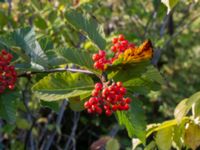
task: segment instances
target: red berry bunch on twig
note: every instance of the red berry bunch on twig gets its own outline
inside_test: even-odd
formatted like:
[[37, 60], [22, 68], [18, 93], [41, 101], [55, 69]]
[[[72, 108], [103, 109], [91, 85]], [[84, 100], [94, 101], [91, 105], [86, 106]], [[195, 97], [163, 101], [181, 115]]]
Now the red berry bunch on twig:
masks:
[[14, 89], [16, 80], [17, 80], [17, 74], [15, 70], [14, 66], [10, 65], [11, 59], [13, 58], [12, 54], [9, 53], [4, 50], [2, 50], [0, 54], [0, 94], [4, 92], [6, 88], [10, 89], [10, 90]]
[[123, 34], [120, 34], [119, 36], [112, 39], [113, 46], [111, 46], [111, 51], [115, 53], [115, 55], [112, 59], [112, 61], [113, 61], [118, 58], [119, 54], [124, 52], [126, 50], [130, 48], [134, 48], [136, 46], [132, 43], [131, 43], [127, 40], [125, 38]]
[[124, 35], [120, 34], [119, 36], [112, 39], [113, 46], [112, 44], [111, 49], [111, 50], [114, 54], [114, 57], [110, 59], [107, 59], [106, 56], [106, 52], [103, 50], [99, 50], [99, 52], [94, 54], [93, 54], [92, 58], [95, 63], [94, 64], [94, 68], [100, 70], [105, 71], [103, 70], [107, 70], [106, 69], [109, 64], [113, 64], [111, 63], [118, 58], [119, 54], [124, 52], [125, 50], [130, 48], [134, 48], [135, 46], [134, 44], [129, 42], [129, 41], [125, 39]]
[[95, 61], [94, 66], [94, 68], [100, 70], [104, 71], [107, 67], [107, 64], [111, 64], [111, 60], [110, 62], [107, 58], [106, 60], [106, 52], [102, 50], [99, 50], [99, 53], [93, 54], [93, 58], [92, 56], [93, 61]]
[[126, 93], [126, 89], [127, 88], [123, 87], [122, 82], [112, 83], [113, 84], [109, 85], [108, 86], [109, 82], [102, 85], [101, 83], [97, 83], [95, 84], [95, 88], [92, 92], [92, 96], [89, 100], [85, 102], [84, 106], [91, 115], [91, 113], [95, 114], [96, 113], [100, 115], [101, 114], [105, 111], [105, 114], [108, 116], [112, 115], [112, 113], [118, 110], [120, 111], [124, 110], [128, 110], [130, 108], [129, 103], [130, 105], [131, 100], [128, 96], [127, 98], [124, 97]]

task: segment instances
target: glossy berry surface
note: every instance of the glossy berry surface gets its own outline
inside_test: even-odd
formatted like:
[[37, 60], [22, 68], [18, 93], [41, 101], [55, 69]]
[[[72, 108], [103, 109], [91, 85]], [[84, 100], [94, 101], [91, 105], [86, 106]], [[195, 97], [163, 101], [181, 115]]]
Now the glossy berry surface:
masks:
[[15, 70], [14, 66], [10, 65], [10, 63], [13, 57], [12, 54], [9, 53], [4, 50], [2, 50], [0, 54], [0, 94], [4, 92], [6, 89], [10, 89], [10, 90], [14, 89], [16, 80], [17, 80], [17, 74]]
[[102, 83], [96, 83], [92, 92], [92, 96], [89, 100], [85, 102], [84, 106], [89, 114], [102, 114], [103, 112], [107, 115], [105, 116], [111, 116], [113, 113], [114, 112], [118, 110], [121, 111], [129, 110], [130, 106], [129, 105], [131, 102], [131, 98], [127, 97], [125, 99], [126, 90], [125, 86], [124, 88], [122, 82], [116, 82], [118, 83], [113, 83], [109, 85], [107, 84], [103, 85]]

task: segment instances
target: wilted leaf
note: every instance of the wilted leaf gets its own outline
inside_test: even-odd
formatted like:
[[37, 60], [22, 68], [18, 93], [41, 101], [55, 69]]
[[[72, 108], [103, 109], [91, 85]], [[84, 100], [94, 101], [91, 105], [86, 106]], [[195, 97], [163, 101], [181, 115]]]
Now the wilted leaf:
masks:
[[186, 126], [184, 140], [186, 145], [187, 145], [193, 149], [194, 150], [196, 150], [197, 147], [200, 146], [200, 129], [199, 125], [192, 123], [188, 123], [190, 124], [186, 124], [189, 126]]

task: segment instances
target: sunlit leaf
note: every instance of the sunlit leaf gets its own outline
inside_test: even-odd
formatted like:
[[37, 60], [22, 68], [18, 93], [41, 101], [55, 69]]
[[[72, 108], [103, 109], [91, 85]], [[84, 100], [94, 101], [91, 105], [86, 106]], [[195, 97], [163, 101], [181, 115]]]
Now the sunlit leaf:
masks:
[[179, 1], [180, 0], [161, 0], [161, 1], [168, 9], [167, 14], [169, 14], [169, 13], [173, 8]]
[[61, 72], [63, 73], [54, 73], [50, 74], [42, 79], [34, 85], [32, 89], [37, 97], [38, 97], [43, 100], [48, 101], [53, 101], [60, 100], [62, 99], [75, 97], [83, 95], [90, 93], [93, 87], [93, 82], [91, 78], [86, 75], [77, 73]]
[[157, 132], [155, 140], [157, 145], [159, 149], [160, 150], [170, 150], [170, 149], [172, 145], [173, 132], [173, 128], [171, 125], [170, 127], [162, 129]]
[[192, 96], [187, 99], [182, 100], [177, 106], [175, 109], [174, 113], [175, 117], [179, 123], [186, 114], [187, 116], [187, 114], [192, 107], [192, 105], [193, 105], [200, 100], [200, 92], [198, 92], [192, 95]]

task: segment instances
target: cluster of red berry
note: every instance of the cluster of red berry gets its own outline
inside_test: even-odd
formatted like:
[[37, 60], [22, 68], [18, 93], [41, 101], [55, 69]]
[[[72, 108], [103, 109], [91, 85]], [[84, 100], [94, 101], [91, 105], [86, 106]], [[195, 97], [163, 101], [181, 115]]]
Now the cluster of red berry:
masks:
[[113, 46], [111, 46], [111, 51], [115, 53], [115, 57], [114, 55], [113, 61], [118, 58], [119, 54], [124, 52], [126, 50], [130, 48], [134, 48], [135, 46], [134, 44], [129, 42], [129, 41], [125, 39], [124, 35], [120, 34], [119, 36], [112, 39]]
[[103, 70], [102, 71], [106, 69], [106, 64], [111, 64], [111, 60], [110, 62], [107, 58], [106, 60], [106, 52], [102, 50], [99, 50], [99, 53], [93, 54], [93, 58], [92, 56], [93, 61], [95, 61], [94, 66], [95, 69]]
[[13, 88], [14, 90], [16, 79], [17, 81], [17, 74], [15, 70], [14, 66], [10, 65], [11, 59], [13, 58], [12, 54], [9, 53], [4, 50], [2, 50], [0, 54], [0, 94], [3, 93], [6, 88], [8, 88], [12, 90]]
[[129, 103], [130, 105], [131, 100], [128, 96], [127, 98], [124, 97], [126, 93], [126, 89], [127, 88], [123, 87], [122, 82], [112, 83], [113, 84], [109, 85], [108, 86], [109, 82], [102, 85], [101, 83], [97, 83], [95, 84], [95, 88], [92, 92], [92, 96], [89, 100], [85, 102], [84, 106], [90, 114], [93, 113], [102, 114], [103, 110], [104, 110], [106, 115], [108, 116], [112, 115], [112, 113], [118, 110], [120, 111], [124, 110], [128, 110], [130, 108]]
[[92, 58], [95, 63], [94, 64], [94, 68], [100, 70], [104, 71], [105, 70], [106, 70], [108, 64], [112, 64], [112, 62], [118, 58], [119, 54], [124, 52], [125, 50], [130, 48], [134, 48], [135, 46], [134, 44], [129, 42], [129, 41], [125, 39], [124, 35], [120, 34], [119, 36], [112, 39], [113, 46], [112, 44], [111, 49], [111, 50], [114, 54], [114, 57], [110, 59], [106, 59], [106, 52], [103, 50], [99, 50], [99, 53], [93, 54]]

